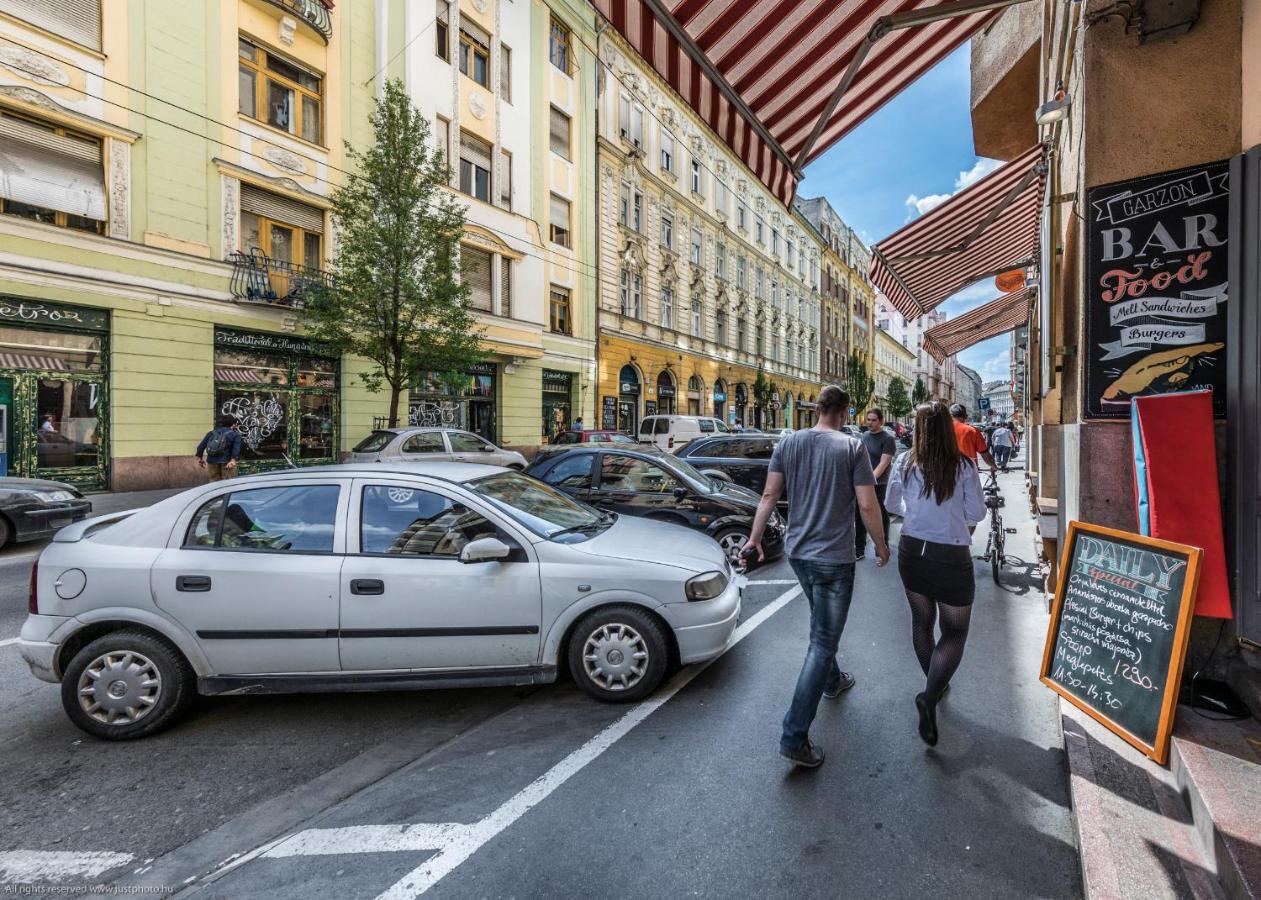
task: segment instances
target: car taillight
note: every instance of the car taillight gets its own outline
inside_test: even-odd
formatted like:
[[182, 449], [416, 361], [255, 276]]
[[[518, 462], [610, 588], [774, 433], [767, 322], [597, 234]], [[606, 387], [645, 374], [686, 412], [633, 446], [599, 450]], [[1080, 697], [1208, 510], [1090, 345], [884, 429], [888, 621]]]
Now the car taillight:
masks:
[[39, 615], [37, 586], [38, 584], [38, 561], [37, 559], [32, 568], [28, 605], [28, 612], [33, 615]]

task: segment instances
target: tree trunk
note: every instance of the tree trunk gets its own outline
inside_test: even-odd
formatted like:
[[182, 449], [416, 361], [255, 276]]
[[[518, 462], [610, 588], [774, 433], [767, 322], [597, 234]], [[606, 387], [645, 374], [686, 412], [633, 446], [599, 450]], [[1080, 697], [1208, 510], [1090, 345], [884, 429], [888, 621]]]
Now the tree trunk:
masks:
[[397, 382], [391, 383], [390, 390], [390, 403], [389, 410], [388, 427], [393, 428], [398, 427], [398, 410], [401, 393], [401, 385]]

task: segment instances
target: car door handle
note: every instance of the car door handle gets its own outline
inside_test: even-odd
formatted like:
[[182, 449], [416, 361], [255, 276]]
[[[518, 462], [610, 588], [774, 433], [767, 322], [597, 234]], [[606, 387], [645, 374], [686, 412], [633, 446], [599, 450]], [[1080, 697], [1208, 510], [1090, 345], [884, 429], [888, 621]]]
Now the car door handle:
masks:
[[181, 575], [176, 577], [176, 590], [182, 592], [207, 592], [211, 590], [212, 585], [212, 581], [209, 576], [199, 575]]
[[379, 579], [352, 579], [350, 583], [350, 593], [357, 595], [380, 595], [384, 594], [385, 587], [383, 581]]

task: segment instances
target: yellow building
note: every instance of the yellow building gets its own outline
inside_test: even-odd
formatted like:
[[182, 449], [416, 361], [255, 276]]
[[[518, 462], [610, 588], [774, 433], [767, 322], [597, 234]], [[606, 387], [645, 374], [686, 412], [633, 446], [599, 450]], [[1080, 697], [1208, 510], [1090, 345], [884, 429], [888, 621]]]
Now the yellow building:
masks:
[[643, 416], [669, 412], [717, 416], [729, 423], [795, 428], [810, 423], [818, 389], [821, 245], [811, 229], [780, 204], [736, 157], [610, 28], [601, 38], [601, 58], [606, 65], [599, 105], [599, 333], [597, 355], [600, 402], [597, 426], [635, 432]]
[[895, 378], [902, 380], [906, 395], [909, 398], [914, 382], [915, 353], [877, 323], [875, 331], [874, 362], [874, 373], [875, 387], [870, 406], [884, 408], [886, 418], [891, 419], [887, 406], [890, 382]]

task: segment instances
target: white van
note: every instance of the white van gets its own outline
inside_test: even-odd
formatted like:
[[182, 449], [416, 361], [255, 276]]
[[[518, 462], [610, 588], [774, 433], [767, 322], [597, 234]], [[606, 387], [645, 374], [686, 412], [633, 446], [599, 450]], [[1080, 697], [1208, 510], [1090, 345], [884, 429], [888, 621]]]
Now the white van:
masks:
[[727, 433], [731, 430], [718, 418], [676, 415], [654, 415], [645, 417], [640, 424], [638, 439], [641, 444], [649, 444], [666, 451], [675, 451], [698, 437], [717, 433]]

